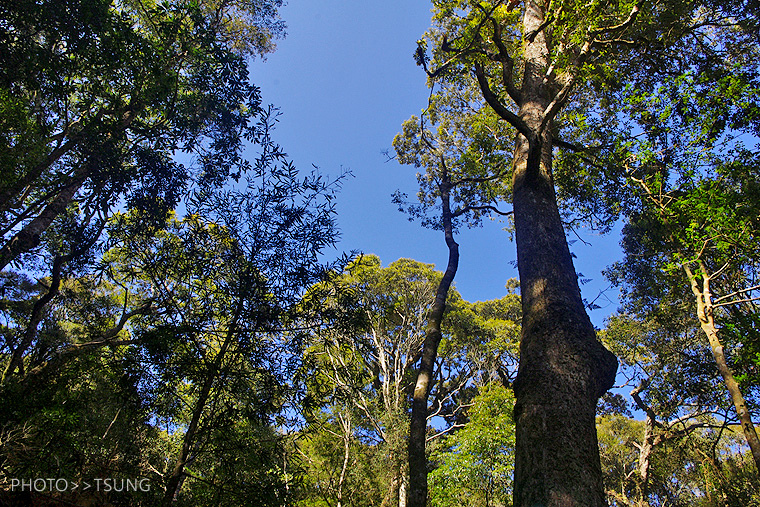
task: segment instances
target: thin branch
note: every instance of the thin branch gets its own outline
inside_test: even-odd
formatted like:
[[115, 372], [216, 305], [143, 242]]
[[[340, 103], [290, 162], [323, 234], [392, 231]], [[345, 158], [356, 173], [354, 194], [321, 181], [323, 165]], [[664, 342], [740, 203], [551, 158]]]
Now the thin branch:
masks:
[[715, 299], [715, 300], [712, 302], [717, 303], [723, 300], [745, 292], [750, 292], [754, 290], [760, 289], [760, 284], [754, 286], [739, 290], [734, 292]]
[[465, 424], [455, 424], [447, 428], [427, 437], [426, 438], [426, 443], [433, 440], [454, 430], [455, 429], [461, 428], [465, 426]]
[[635, 20], [641, 8], [641, 2], [637, 2], [633, 7], [626, 20], [617, 25], [610, 27], [606, 27], [597, 29], [592, 32], [592, 37], [596, 38], [595, 37], [603, 33], [614, 32], [623, 30], [631, 25]]
[[522, 102], [522, 95], [514, 85], [513, 76], [514, 61], [510, 55], [508, 50], [502, 39], [502, 27], [494, 18], [489, 16], [493, 25], [494, 35], [494, 41], [498, 50], [498, 55], [494, 55], [495, 59], [502, 63], [502, 80], [508, 94], [516, 104], [520, 105]]
[[715, 308], [730, 305], [751, 302], [760, 300], [760, 296], [755, 297], [743, 299], [739, 300], [729, 301], [723, 303], [715, 304], [712, 305], [712, 308]]
[[513, 211], [504, 212], [492, 205], [467, 205], [462, 208], [452, 213], [452, 217], [455, 218], [460, 216], [470, 211], [490, 211], [499, 215], [504, 216], [509, 216], [513, 215]]

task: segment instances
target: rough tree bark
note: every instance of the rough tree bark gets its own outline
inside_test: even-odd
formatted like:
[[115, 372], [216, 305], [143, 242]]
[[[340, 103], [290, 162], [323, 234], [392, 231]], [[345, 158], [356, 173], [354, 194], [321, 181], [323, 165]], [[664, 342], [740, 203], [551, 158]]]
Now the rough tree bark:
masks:
[[[554, 506], [606, 506], [595, 424], [596, 405], [600, 396], [614, 384], [617, 360], [596, 338], [595, 331], [585, 310], [558, 209], [551, 174], [551, 140], [547, 133], [541, 143], [544, 147], [538, 160], [530, 160], [528, 141], [521, 135], [515, 151], [514, 193], [513, 197], [519, 274], [520, 278], [523, 314], [519, 369], [514, 385], [515, 396], [516, 452], [514, 503], [515, 507]], [[535, 102], [528, 100], [521, 110], [521, 116], [530, 122]]]
[[407, 507], [426, 507], [428, 487], [427, 482], [426, 436], [428, 400], [438, 348], [442, 337], [441, 327], [447, 295], [458, 268], [459, 254], [458, 245], [454, 239], [450, 203], [451, 182], [444, 164], [442, 170], [442, 181], [439, 186], [442, 203], [442, 215], [445, 239], [449, 252], [447, 268], [438, 286], [434, 303], [429, 313], [426, 334], [423, 346], [419, 369], [413, 394], [412, 407], [408, 445], [409, 461], [409, 485], [407, 499]]
[[72, 201], [76, 193], [83, 184], [84, 178], [80, 177], [74, 179], [65, 187], [56, 196], [39, 215], [27, 224], [4, 245], [0, 249], [0, 271], [21, 254], [30, 250], [39, 244], [41, 236], [48, 228], [56, 217], [63, 212]]
[[[599, 397], [613, 385], [618, 361], [598, 340], [583, 303], [557, 204], [552, 175], [552, 143], [550, 124], [560, 96], [546, 80], [546, 70], [549, 66], [549, 44], [547, 30], [542, 28], [546, 9], [544, 2], [527, 1], [525, 7], [523, 32], [535, 36], [525, 38], [523, 48], [524, 75], [520, 91], [518, 131], [514, 154], [513, 203], [523, 314], [519, 370], [514, 384], [516, 435], [514, 507], [569, 507], [574, 506], [593, 507], [606, 505], [595, 424], [595, 409]], [[493, 106], [499, 107], [482, 72], [475, 68], [485, 99]]]

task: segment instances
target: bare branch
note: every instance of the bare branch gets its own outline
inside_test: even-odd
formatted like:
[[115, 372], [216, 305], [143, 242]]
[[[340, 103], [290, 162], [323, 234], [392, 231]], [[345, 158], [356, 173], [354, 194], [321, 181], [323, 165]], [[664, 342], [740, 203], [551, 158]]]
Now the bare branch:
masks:
[[760, 296], [755, 297], [743, 299], [723, 302], [725, 303], [713, 304], [712, 307], [715, 308], [730, 305], [751, 302], [760, 300]]
[[747, 293], [755, 290], [760, 289], [760, 284], [754, 286], [739, 290], [723, 296], [716, 299], [712, 302], [717, 303], [723, 300], [737, 295], [743, 293]]
[[426, 443], [446, 434], [456, 429], [457, 429], [461, 428], [465, 426], [464, 424], [455, 424], [451, 426], [434, 434], [427, 437], [426, 438]]

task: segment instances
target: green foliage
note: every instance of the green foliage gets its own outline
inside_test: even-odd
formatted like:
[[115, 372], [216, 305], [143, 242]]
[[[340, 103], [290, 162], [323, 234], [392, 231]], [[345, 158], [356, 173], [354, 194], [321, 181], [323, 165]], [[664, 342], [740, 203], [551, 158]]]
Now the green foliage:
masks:
[[443, 218], [440, 211], [442, 193], [446, 193], [454, 227], [463, 222], [469, 226], [479, 225], [483, 217], [501, 214], [498, 209], [499, 205], [511, 199], [511, 154], [509, 146], [514, 136], [514, 130], [499, 118], [480, 98], [473, 82], [445, 84], [439, 92], [431, 95], [427, 107], [419, 118], [414, 116], [402, 124], [402, 132], [395, 136], [393, 143], [399, 162], [425, 171], [417, 174], [420, 189], [417, 196], [419, 204], [406, 203], [406, 195], [396, 191], [394, 202], [413, 219], [420, 218], [423, 226], [443, 230]]
[[[300, 378], [305, 382], [307, 400], [303, 407], [308, 426], [297, 436], [298, 460], [304, 470], [298, 505], [333, 505], [341, 495], [344, 505], [388, 505], [397, 502], [406, 468], [409, 416], [410, 386], [416, 375], [415, 362], [424, 336], [428, 315], [441, 274], [430, 265], [403, 258], [383, 268], [379, 257], [359, 256], [341, 273], [311, 289], [305, 300], [322, 311], [320, 325], [309, 339]], [[491, 383], [508, 384], [515, 374], [520, 297], [513, 293], [500, 300], [472, 303], [462, 300], [456, 289], [449, 292], [442, 329], [444, 335], [440, 348], [431, 393], [429, 414], [436, 414], [446, 427], [457, 427], [475, 415], [481, 421], [477, 431], [485, 431], [487, 418], [504, 409], [511, 422], [511, 395]], [[482, 400], [476, 409], [468, 408], [478, 394], [480, 385]], [[349, 464], [341, 480], [341, 471], [344, 462]]]
[[343, 426], [347, 421], [346, 417], [352, 417], [341, 411], [339, 416], [332, 414], [324, 414], [303, 431], [301, 435], [297, 435], [295, 444], [297, 451], [293, 456], [299, 464], [298, 477], [299, 483], [294, 497], [296, 506], [305, 507], [325, 507], [333, 505], [340, 487], [340, 496], [344, 504], [359, 507], [367, 507], [380, 505], [390, 487], [387, 466], [396, 464], [388, 463], [384, 446], [371, 445], [364, 441], [351, 425]]
[[[252, 166], [241, 156], [244, 142], [260, 142], [264, 133], [256, 119], [263, 115], [258, 88], [249, 83], [246, 56], [273, 50], [272, 39], [282, 33], [283, 27], [276, 17], [280, 0], [233, 1], [203, 0], [198, 2], [134, 0], [123, 2], [108, 0], [47, 0], [40, 2], [23, 0], [0, 6], [0, 108], [4, 113], [0, 133], [0, 160], [2, 167], [0, 218], [4, 245], [2, 266], [35, 248], [52, 220], [72, 203], [78, 203], [83, 229], [91, 220], [100, 225], [122, 198], [129, 208], [143, 210], [151, 219], [145, 226], [161, 226], [193, 179], [203, 185], [220, 186], [231, 176], [237, 179]], [[196, 166], [189, 169], [171, 159], [181, 151], [194, 155]], [[21, 227], [32, 236], [12, 247], [10, 242]], [[96, 233], [88, 232], [80, 244]]]
[[[602, 469], [604, 474], [605, 486], [612, 501], [612, 505], [618, 505], [614, 502], [621, 497], [632, 500], [642, 499], [645, 495], [637, 474], [640, 446], [644, 437], [644, 422], [619, 415], [609, 415], [597, 419], [597, 429]], [[611, 490], [615, 495], [610, 494]]]
[[616, 325], [636, 326], [638, 331], [621, 331], [615, 332], [624, 346], [618, 350], [633, 365], [639, 364], [658, 383], [693, 387], [700, 398], [705, 400], [707, 393], [724, 391], [710, 379], [718, 376], [694, 314], [696, 303], [683, 267], [692, 266], [700, 278], [708, 275], [714, 307], [711, 311], [720, 329], [720, 336], [731, 367], [741, 380], [745, 397], [754, 404], [757, 393], [756, 371], [757, 331], [755, 324], [757, 308], [753, 300], [757, 274], [758, 240], [758, 166], [755, 157], [743, 152], [742, 156], [718, 166], [708, 174], [693, 174], [676, 181], [657, 183], [657, 177], [640, 182], [641, 200], [623, 231], [623, 243], [626, 259], [607, 272], [612, 280], [623, 285], [627, 315], [612, 321]]
[[757, 8], [752, 2], [675, 3], [670, 13], [666, 4], [644, 6], [672, 25], [656, 37], [646, 34], [646, 42], [632, 52], [633, 58], [618, 60], [612, 82], [579, 84], [578, 102], [571, 104], [561, 115], [561, 137], [574, 143], [572, 148], [559, 151], [555, 166], [555, 177], [560, 189], [559, 196], [582, 215], [593, 218], [597, 224], [610, 226], [621, 214], [638, 207], [638, 200], [630, 190], [628, 176], [646, 181], [656, 193], [660, 184], [674, 184], [730, 160], [743, 158], [744, 143], [758, 132], [758, 48], [756, 36], [759, 19]]
[[514, 404], [514, 398], [510, 390], [498, 383], [482, 385], [468, 410], [469, 420], [465, 426], [444, 439], [439, 448], [432, 452], [431, 459], [437, 467], [429, 474], [432, 506], [447, 507], [459, 505], [472, 506], [511, 506], [512, 475], [514, 466], [515, 427], [512, 412]]
[[639, 456], [645, 433], [644, 428], [646, 423], [618, 415], [599, 418], [597, 424], [600, 447], [600, 455], [609, 501], [613, 506], [636, 505], [716, 506], [755, 506], [760, 502], [757, 492], [757, 478], [751, 456], [742, 441], [741, 430], [737, 427], [722, 427], [708, 417], [704, 421], [707, 426], [676, 438], [666, 434], [662, 444], [653, 448], [646, 484], [641, 477]]
[[[2, 387], [9, 409], [1, 422], [9, 443], [2, 451], [5, 479], [42, 473], [85, 480], [105, 476], [150, 477], [152, 489], [145, 499], [134, 498], [134, 504], [156, 505], [173, 479], [179, 478], [177, 505], [271, 505], [283, 502], [286, 477], [283, 438], [273, 427], [287, 423], [286, 405], [298, 395], [288, 384], [300, 360], [299, 302], [307, 287], [323, 279], [326, 271], [318, 259], [335, 238], [334, 193], [338, 185], [315, 174], [301, 176], [269, 137], [269, 120], [257, 124], [260, 155], [242, 184], [220, 188], [199, 186], [185, 203], [186, 217], [170, 219], [162, 228], [145, 227], [146, 222], [159, 219], [150, 208], [117, 213], [108, 224], [107, 249], [93, 274], [85, 277], [58, 271], [37, 285], [17, 273], [4, 273], [2, 365], [8, 365], [10, 357], [20, 356], [21, 368], [5, 370]], [[57, 234], [61, 226], [53, 226], [48, 235]], [[102, 501], [122, 501], [106, 494]]]
[[[104, 476], [125, 478], [148, 477], [155, 482], [157, 475], [142, 468], [158, 438], [158, 431], [148, 423], [150, 414], [140, 394], [140, 375], [136, 368], [133, 354], [123, 349], [105, 349], [96, 355], [72, 355], [63, 363], [52, 362], [50, 357], [66, 344], [83, 343], [107, 331], [122, 312], [118, 289], [106, 284], [99, 285], [88, 279], [67, 281], [58, 302], [45, 317], [42, 323], [34, 356], [29, 358], [30, 366], [38, 362], [48, 366], [32, 373], [22, 382], [4, 382], [0, 387], [2, 404], [0, 414], [2, 481], [7, 484], [12, 477], [61, 477], [73, 482]], [[155, 498], [149, 494], [127, 495], [123, 493], [110, 496], [113, 502], [132, 500], [133, 505], [151, 505]], [[3, 334], [5, 348], [12, 341], [11, 335], [24, 329], [26, 321], [6, 321]], [[2, 302], [12, 305], [24, 300], [7, 298]], [[36, 290], [23, 296], [34, 301]]]

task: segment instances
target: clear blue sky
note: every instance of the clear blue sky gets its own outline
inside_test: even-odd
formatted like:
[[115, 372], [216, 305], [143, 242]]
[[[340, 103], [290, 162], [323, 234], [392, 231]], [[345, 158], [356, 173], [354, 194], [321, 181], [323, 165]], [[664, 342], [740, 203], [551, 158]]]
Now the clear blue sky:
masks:
[[[392, 149], [391, 144], [403, 121], [424, 109], [428, 95], [424, 72], [415, 65], [412, 57], [417, 41], [430, 25], [430, 3], [426, 0], [293, 0], [280, 11], [288, 27], [288, 36], [279, 42], [277, 51], [252, 65], [252, 79], [262, 90], [264, 101], [279, 107], [282, 115], [273, 136], [302, 171], [309, 171], [316, 164], [324, 174], [336, 176], [344, 169], [350, 169], [355, 177], [347, 181], [339, 197], [338, 208], [342, 238], [338, 248], [343, 251], [357, 250], [377, 254], [385, 266], [403, 256], [446, 268], [447, 250], [441, 233], [424, 229], [417, 223], [412, 223], [391, 203], [391, 195], [397, 188], [413, 197], [417, 192], [416, 169], [387, 161], [382, 151]], [[460, 245], [461, 259], [455, 285], [466, 300], [473, 301], [503, 297], [506, 279], [517, 276], [515, 246], [499, 222], [490, 222], [482, 228], [461, 231], [457, 239]], [[583, 237], [592, 247], [576, 242], [571, 248], [577, 256], [575, 269], [594, 281], [582, 287], [585, 298], [592, 299], [606, 286], [600, 270], [620, 256], [617, 235], [602, 238], [587, 233]], [[615, 302], [590, 314], [597, 327], [603, 325], [603, 318], [616, 308]]]

